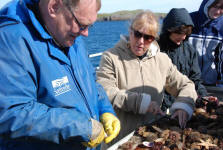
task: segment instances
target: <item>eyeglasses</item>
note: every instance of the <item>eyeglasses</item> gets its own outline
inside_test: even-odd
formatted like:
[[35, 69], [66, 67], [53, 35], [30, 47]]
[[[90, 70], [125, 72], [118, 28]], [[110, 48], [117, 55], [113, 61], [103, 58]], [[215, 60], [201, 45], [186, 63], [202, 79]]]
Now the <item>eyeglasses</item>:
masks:
[[66, 5], [66, 6], [72, 15], [72, 17], [76, 20], [74, 21], [78, 24], [80, 31], [80, 32], [85, 30], [88, 29], [88, 28], [94, 26], [92, 24], [88, 25], [82, 25], [78, 20], [74, 14], [71, 9], [71, 7]]
[[154, 41], [155, 39], [155, 37], [154, 36], [141, 33], [139, 31], [132, 29], [135, 37], [138, 38], [144, 37], [143, 38], [145, 39], [143, 40], [150, 41]]

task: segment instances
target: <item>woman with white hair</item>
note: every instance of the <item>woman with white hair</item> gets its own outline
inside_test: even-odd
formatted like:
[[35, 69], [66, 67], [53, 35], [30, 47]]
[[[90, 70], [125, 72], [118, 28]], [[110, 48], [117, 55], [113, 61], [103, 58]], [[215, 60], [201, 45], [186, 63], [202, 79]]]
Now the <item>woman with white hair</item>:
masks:
[[186, 123], [193, 113], [194, 106], [194, 102], [197, 96], [193, 82], [189, 80], [186, 76], [182, 75], [172, 63], [168, 56], [160, 51], [159, 47], [155, 39], [156, 39], [159, 27], [156, 19], [154, 15], [151, 11], [143, 11], [134, 17], [129, 29], [129, 36], [122, 36], [119, 42], [112, 48], [104, 52], [101, 59], [99, 72], [97, 72], [98, 82], [102, 84], [121, 122], [122, 127], [119, 136], [114, 140], [118, 140], [134, 130], [138, 127], [144, 124], [149, 123], [155, 119], [157, 114], [165, 115], [160, 108], [163, 98], [164, 91], [166, 90], [172, 95], [176, 97], [176, 101], [172, 105], [171, 110], [172, 118], [178, 118], [181, 127], [185, 127]]

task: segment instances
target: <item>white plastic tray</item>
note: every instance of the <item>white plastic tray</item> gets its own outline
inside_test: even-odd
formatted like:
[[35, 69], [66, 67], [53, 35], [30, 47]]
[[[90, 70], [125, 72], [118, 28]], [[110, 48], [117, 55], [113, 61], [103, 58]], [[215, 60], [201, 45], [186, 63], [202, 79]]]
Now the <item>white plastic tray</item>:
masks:
[[123, 138], [119, 141], [107, 149], [108, 150], [117, 150], [119, 146], [123, 144], [129, 140], [134, 134], [135, 131], [132, 132], [128, 135]]

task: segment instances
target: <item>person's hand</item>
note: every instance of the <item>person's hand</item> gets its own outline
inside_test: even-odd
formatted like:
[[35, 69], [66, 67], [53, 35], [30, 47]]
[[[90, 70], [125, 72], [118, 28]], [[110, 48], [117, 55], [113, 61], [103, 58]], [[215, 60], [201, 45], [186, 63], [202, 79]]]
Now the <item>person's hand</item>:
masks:
[[82, 144], [87, 147], [93, 148], [95, 147], [99, 144], [104, 140], [105, 134], [103, 126], [99, 121], [92, 119], [91, 118], [92, 124], [92, 133], [91, 138], [89, 142], [83, 142]]
[[175, 111], [171, 117], [172, 119], [178, 117], [179, 124], [182, 129], [184, 129], [186, 126], [187, 120], [188, 122], [188, 117], [189, 117], [187, 112], [182, 109], [179, 109]]
[[210, 108], [211, 107], [213, 109], [217, 108], [218, 104], [219, 106], [219, 101], [217, 97], [213, 96], [206, 96], [202, 97], [198, 97], [198, 99], [196, 101], [196, 107], [199, 108], [206, 107]]
[[100, 118], [101, 121], [104, 127], [105, 131], [107, 135], [107, 136], [104, 141], [106, 142], [104, 143], [108, 143], [110, 142], [119, 134], [121, 126], [120, 128], [120, 122], [116, 116], [115, 116], [111, 113], [105, 113], [101, 115]]
[[206, 96], [208, 97], [203, 97], [203, 99], [205, 99], [212, 103], [214, 103], [218, 104], [219, 102], [218, 98], [214, 96]]
[[165, 114], [161, 109], [159, 105], [158, 106], [157, 102], [153, 101], [151, 101], [149, 106], [147, 112], [153, 113], [154, 115], [158, 114], [162, 115], [166, 115]]

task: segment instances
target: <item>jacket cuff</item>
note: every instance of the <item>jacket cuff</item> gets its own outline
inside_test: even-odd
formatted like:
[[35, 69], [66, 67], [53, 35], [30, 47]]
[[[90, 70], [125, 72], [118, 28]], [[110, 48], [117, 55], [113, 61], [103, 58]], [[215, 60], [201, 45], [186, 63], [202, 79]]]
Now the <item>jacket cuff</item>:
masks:
[[173, 103], [173, 104], [170, 109], [171, 114], [175, 112], [176, 109], [181, 109], [185, 110], [188, 114], [189, 116], [188, 121], [190, 119], [193, 113], [193, 110], [188, 104], [180, 102], [177, 102]]
[[92, 126], [92, 134], [91, 132], [90, 140], [94, 140], [100, 135], [101, 131], [103, 128], [102, 124], [98, 121], [95, 120], [91, 118]]
[[147, 111], [151, 101], [151, 96], [148, 94], [144, 94], [143, 92], [142, 97], [142, 99], [139, 111], [139, 114], [146, 114]]

